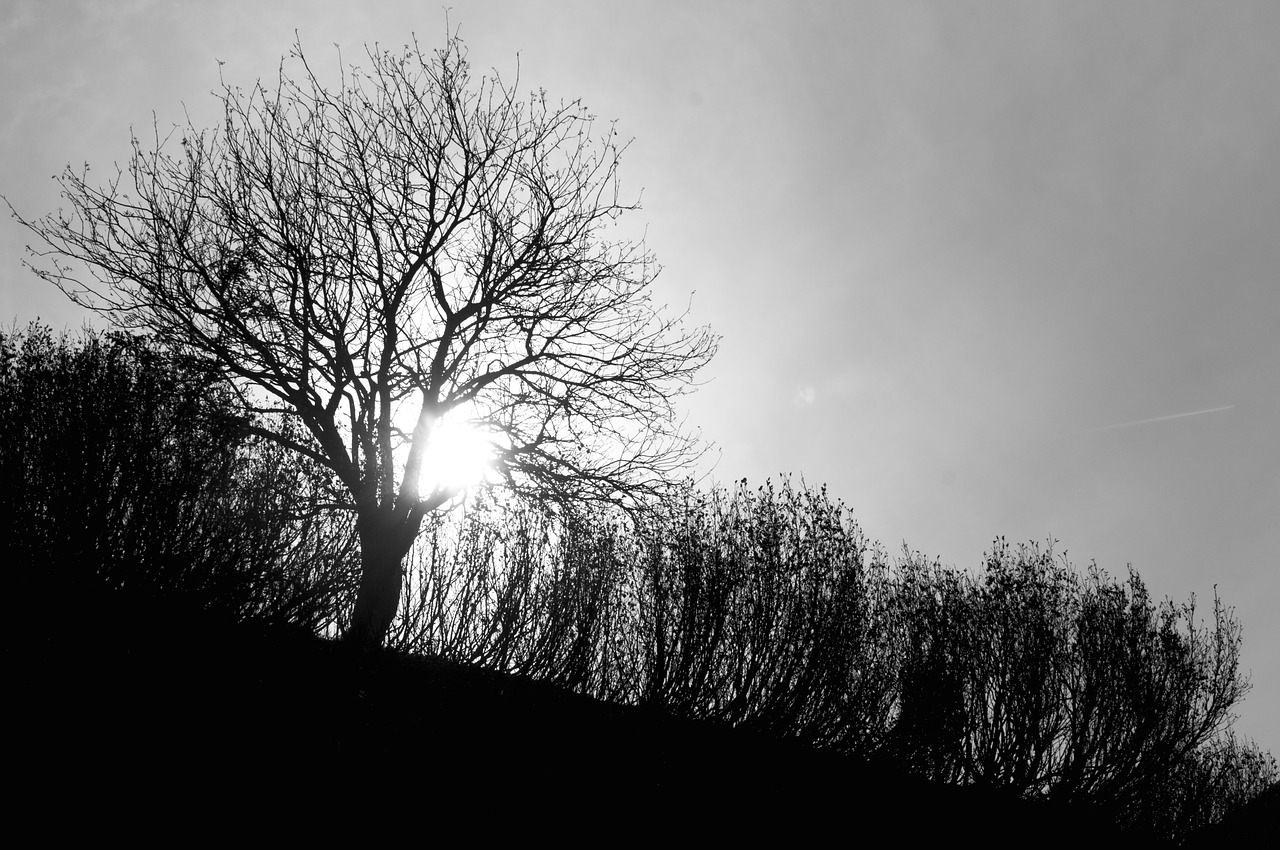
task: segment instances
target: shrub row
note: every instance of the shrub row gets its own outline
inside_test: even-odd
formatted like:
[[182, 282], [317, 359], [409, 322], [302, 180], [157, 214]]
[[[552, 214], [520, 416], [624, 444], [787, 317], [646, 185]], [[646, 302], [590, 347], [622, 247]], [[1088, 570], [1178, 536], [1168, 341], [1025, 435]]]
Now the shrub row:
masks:
[[1048, 548], [996, 541], [976, 574], [944, 567], [910, 551], [892, 561], [863, 535], [845, 507], [816, 492], [784, 483], [684, 495], [636, 521], [597, 513], [551, 515], [482, 495], [429, 529], [409, 560], [402, 609], [392, 640], [401, 648], [556, 681], [587, 694], [790, 737], [911, 770], [936, 781], [1003, 788], [1030, 797], [1089, 802], [1124, 827], [1178, 839], [1242, 804], [1278, 778], [1272, 756], [1230, 735], [1231, 710], [1248, 689], [1239, 668], [1240, 626], [1216, 597], [1206, 625], [1194, 603], [1154, 602], [1136, 572], [1119, 581], [1092, 565], [1080, 572]]
[[[733, 491], [681, 489], [643, 515], [561, 507], [554, 511], [482, 490], [457, 510], [433, 516], [406, 563], [401, 609], [391, 635], [392, 647], [554, 682], [584, 694], [787, 737], [900, 767], [937, 781], [990, 786], [1030, 796], [1091, 803], [1124, 827], [1179, 839], [1255, 797], [1278, 777], [1274, 758], [1230, 734], [1231, 710], [1248, 688], [1239, 670], [1240, 625], [1215, 597], [1209, 624], [1197, 618], [1195, 603], [1154, 602], [1135, 572], [1118, 581], [1094, 567], [1078, 571], [1051, 549], [996, 541], [976, 573], [949, 569], [908, 550], [893, 560], [864, 536], [843, 504], [785, 481], [752, 490], [741, 481]], [[141, 340], [117, 334], [71, 341], [34, 326], [0, 336], [0, 514], [7, 519], [0, 551], [30, 621], [45, 629], [62, 628], [58, 605], [87, 584], [196, 605], [237, 619], [299, 624], [317, 633], [340, 634], [350, 613], [358, 556], [350, 521], [320, 511], [326, 476], [277, 447], [251, 440], [233, 395]]]

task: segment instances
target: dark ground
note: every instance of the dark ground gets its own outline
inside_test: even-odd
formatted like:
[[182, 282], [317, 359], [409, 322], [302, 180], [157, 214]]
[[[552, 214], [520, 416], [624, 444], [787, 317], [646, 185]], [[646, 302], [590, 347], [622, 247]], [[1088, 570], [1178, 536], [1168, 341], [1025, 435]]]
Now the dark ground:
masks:
[[224, 626], [191, 616], [66, 601], [57, 621], [75, 628], [21, 628], [5, 642], [10, 720], [4, 759], [13, 790], [5, 806], [22, 822], [72, 836], [170, 839], [203, 833], [275, 835], [294, 843], [309, 834], [329, 845], [358, 838], [367, 844], [555, 839], [557, 844], [607, 846], [644, 840], [789, 843], [804, 840], [839, 846], [950, 841], [973, 835], [989, 846], [1067, 845], [1119, 839], [1127, 847], [1143, 842], [1117, 836], [1089, 810], [1012, 799], [993, 791], [938, 786], [840, 757], [742, 732], [605, 703], [520, 678], [417, 657], [382, 654], [355, 658], [337, 644], [294, 632]]

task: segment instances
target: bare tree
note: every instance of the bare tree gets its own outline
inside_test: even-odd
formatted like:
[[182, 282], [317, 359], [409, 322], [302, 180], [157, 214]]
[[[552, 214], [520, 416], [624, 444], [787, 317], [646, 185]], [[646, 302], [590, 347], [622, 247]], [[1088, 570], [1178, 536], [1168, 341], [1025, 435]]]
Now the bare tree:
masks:
[[[613, 126], [600, 129], [580, 103], [552, 105], [541, 91], [523, 99], [495, 75], [472, 84], [464, 47], [456, 35], [427, 55], [415, 43], [398, 52], [366, 48], [371, 70], [344, 68], [338, 85], [326, 89], [296, 43], [273, 88], [221, 86], [223, 122], [215, 131], [183, 127], [145, 147], [135, 138], [128, 168], [100, 187], [70, 168], [58, 179], [71, 210], [24, 223], [44, 244], [31, 252], [30, 267], [73, 299], [216, 369], [236, 383], [255, 416], [251, 429], [332, 469], [345, 506], [355, 511], [362, 549], [362, 576], [349, 636], [362, 645], [380, 644], [398, 608], [403, 558], [428, 514], [455, 496], [448, 487], [423, 487], [427, 449], [443, 416], [465, 404], [496, 436], [495, 465], [512, 489], [563, 498], [626, 502], [653, 492], [698, 454], [698, 442], [680, 431], [672, 405], [714, 353], [717, 339], [705, 328], [689, 329], [650, 301], [658, 266], [642, 242], [608, 238], [620, 215], [639, 206], [620, 199], [617, 171], [621, 152]], [[305, 425], [303, 440], [274, 425], [281, 414]]]

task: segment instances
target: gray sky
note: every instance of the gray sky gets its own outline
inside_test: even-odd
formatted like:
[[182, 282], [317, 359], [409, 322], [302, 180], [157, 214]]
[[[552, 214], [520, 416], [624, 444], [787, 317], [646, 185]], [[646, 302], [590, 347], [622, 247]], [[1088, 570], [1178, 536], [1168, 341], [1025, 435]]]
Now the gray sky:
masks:
[[[1280, 536], [1280, 114], [1280, 4], [1272, 2], [834, 3], [451, 2], [450, 19], [469, 46], [473, 68], [513, 76], [518, 52], [522, 86], [584, 103], [635, 141], [621, 167], [624, 190], [643, 191], [643, 211], [632, 216], [663, 264], [661, 295], [681, 308], [693, 295], [692, 318], [724, 335], [720, 354], [687, 406], [690, 420], [723, 450], [715, 476], [722, 481], [792, 472], [844, 499], [871, 538], [973, 568], [998, 534], [1014, 541], [1057, 539], [1078, 566], [1093, 561], [1119, 577], [1131, 562], [1157, 597], [1197, 595], [1209, 610], [1214, 586], [1244, 624], [1244, 661], [1255, 683], [1236, 728], [1280, 756], [1280, 662]], [[129, 133], [183, 120], [183, 104], [200, 126], [216, 121], [217, 58], [229, 82], [273, 75], [297, 28], [312, 59], [331, 63], [335, 41], [356, 61], [365, 42], [441, 44], [446, 29], [442, 8], [419, 2], [74, 2], [6, 0], [0, 17], [0, 192], [28, 216], [57, 208], [53, 175], [68, 163], [90, 162], [102, 178], [127, 157]], [[28, 235], [10, 220], [0, 224], [0, 320], [78, 326], [82, 316], [18, 265]]]

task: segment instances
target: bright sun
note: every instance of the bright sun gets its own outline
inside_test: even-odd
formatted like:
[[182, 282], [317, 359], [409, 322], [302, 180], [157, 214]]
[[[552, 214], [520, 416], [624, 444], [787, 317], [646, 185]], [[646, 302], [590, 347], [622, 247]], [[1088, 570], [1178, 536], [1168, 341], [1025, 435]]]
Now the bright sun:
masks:
[[[494, 461], [499, 443], [497, 436], [477, 424], [477, 412], [472, 405], [463, 405], [451, 411], [434, 428], [424, 457], [420, 482], [420, 492], [425, 495], [443, 489], [462, 491], [492, 477], [494, 473]], [[403, 465], [409, 448], [405, 445], [398, 461]], [[414, 414], [405, 412], [411, 422]]]

